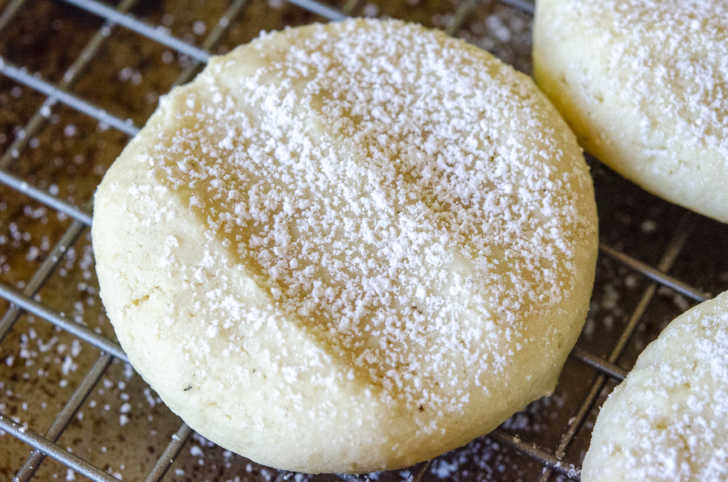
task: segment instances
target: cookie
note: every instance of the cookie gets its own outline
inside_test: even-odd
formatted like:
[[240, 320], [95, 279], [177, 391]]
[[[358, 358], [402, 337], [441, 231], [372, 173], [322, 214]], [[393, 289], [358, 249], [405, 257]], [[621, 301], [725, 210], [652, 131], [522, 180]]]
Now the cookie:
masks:
[[583, 325], [593, 281], [597, 248], [597, 224], [592, 182], [574, 135], [531, 80], [479, 49], [435, 31], [397, 21], [351, 20], [269, 33], [212, 61], [192, 83], [174, 89], [111, 167], [96, 194], [92, 234], [102, 299], [121, 343], [137, 371], [191, 427], [222, 446], [266, 465], [305, 472], [358, 472], [404, 467], [457, 447], [489, 431], [531, 401], [552, 392], [564, 362]]
[[728, 346], [728, 291], [689, 310], [671, 322], [659, 337], [645, 349], [624, 381], [618, 385], [601, 408], [592, 435], [591, 444], [584, 460], [582, 478], [585, 482], [634, 480], [649, 481], [722, 481], [728, 479]]
[[536, 7], [533, 54], [535, 80], [571, 125], [585, 149], [614, 170], [653, 194], [719, 221], [728, 222], [728, 63], [728, 2], [708, 0], [670, 0], [658, 1], [636, 0], [539, 0]]

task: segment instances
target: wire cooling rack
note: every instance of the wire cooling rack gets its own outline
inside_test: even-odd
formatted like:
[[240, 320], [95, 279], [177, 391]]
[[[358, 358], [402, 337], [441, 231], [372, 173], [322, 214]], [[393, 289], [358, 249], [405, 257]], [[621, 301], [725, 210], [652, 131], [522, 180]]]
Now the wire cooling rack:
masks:
[[[0, 98], [27, 97], [30, 107], [16, 110], [1, 105], [4, 153], [0, 159], [0, 221], [6, 223], [0, 236], [0, 293], [6, 310], [0, 322], [0, 368], [2, 396], [0, 406], [0, 452], [27, 454], [0, 467], [0, 478], [74, 480], [78, 474], [97, 481], [130, 480], [300, 480], [307, 476], [267, 470], [209, 444], [169, 413], [164, 414], [164, 429], [148, 414], [148, 424], [124, 429], [144, 418], [145, 410], [130, 411], [131, 406], [148, 406], [149, 411], [165, 410], [148, 387], [142, 390], [146, 405], [123, 392], [125, 381], [134, 379], [125, 357], [107, 325], [94, 327], [84, 312], [82, 298], [50, 302], [54, 291], [63, 291], [65, 272], [88, 246], [87, 235], [92, 219], [90, 202], [73, 202], [73, 193], [60, 193], [51, 172], [45, 175], [24, 158], [43, 158], [42, 165], [82, 164], [89, 148], [78, 142], [65, 150], [72, 158], [53, 158], [53, 134], [42, 134], [65, 116], [79, 116], [100, 126], [91, 136], [111, 136], [119, 146], [136, 133], [150, 109], [135, 118], [105, 107], [107, 99], [88, 98], [89, 86], [100, 82], [109, 96], [148, 95], [132, 86], [139, 83], [138, 71], [123, 69], [112, 82], [98, 73], [109, 54], [104, 45], [114, 39], [121, 45], [132, 35], [154, 46], [129, 53], [140, 57], [151, 56], [151, 67], [161, 69], [174, 58], [180, 65], [172, 84], [188, 82], [234, 27], [243, 25], [254, 34], [269, 8], [285, 10], [274, 27], [317, 20], [340, 20], [349, 15], [387, 13], [387, 1], [377, 5], [355, 0], [324, 3], [312, 0], [258, 1], [234, 0], [223, 6], [208, 1], [206, 23], [191, 22], [192, 34], [167, 28], [170, 18], [135, 0], [103, 3], [91, 0], [38, 1], [10, 0], [0, 14], [0, 35], [38, 12], [45, 12], [38, 29], [53, 31], [55, 14], [81, 18], [84, 27], [69, 45], [52, 45], [63, 40], [51, 35], [42, 48], [65, 52], [58, 59], [34, 47], [23, 55], [6, 50], [0, 61], [0, 72], [6, 77], [0, 85]], [[492, 433], [467, 447], [404, 471], [386, 474], [318, 476], [323, 480], [394, 480], [451, 479], [468, 480], [579, 479], [580, 465], [598, 404], [625, 375], [639, 352], [675, 314], [728, 286], [728, 228], [651, 197], [590, 160], [595, 177], [602, 231], [594, 299], [585, 331], [569, 359], [556, 394], [529, 406]], [[437, 15], [435, 25], [475, 42], [477, 32], [490, 28], [507, 48], [510, 39], [493, 10], [506, 9], [526, 23], [533, 13], [533, 4], [523, 0], [479, 1], [424, 1]], [[75, 360], [64, 353], [95, 352], [71, 385], [60, 380], [61, 391], [38, 396], [37, 381], [51, 370], [75, 371]], [[27, 349], [43, 325], [69, 338], [69, 347], [54, 342], [56, 334], [37, 345], [60, 354], [36, 371]], [[104, 413], [89, 425], [83, 413], [92, 413], [105, 392], [120, 391], [119, 423], [107, 430], [117, 414], [105, 404]], [[421, 21], [416, 0], [408, 0], [388, 14]], [[18, 27], [6, 43], [21, 48], [29, 30]], [[84, 303], [99, 305], [93, 279], [79, 288], [90, 296]], [[106, 433], [120, 449], [104, 463]], [[20, 230], [25, 218], [42, 219], [35, 233]], [[67, 137], [75, 137], [77, 126], [67, 123], [61, 132]], [[40, 248], [23, 243], [34, 236], [41, 236]], [[147, 453], [140, 457], [132, 447], [147, 445]], [[13, 247], [23, 251], [21, 262], [11, 256]], [[93, 166], [96, 181], [107, 165]], [[76, 447], [78, 440], [93, 440], [84, 449]], [[24, 372], [15, 368], [19, 358], [25, 359]], [[74, 305], [70, 315], [57, 307]], [[18, 383], [29, 386], [23, 399]], [[91, 263], [89, 255], [79, 263]]]

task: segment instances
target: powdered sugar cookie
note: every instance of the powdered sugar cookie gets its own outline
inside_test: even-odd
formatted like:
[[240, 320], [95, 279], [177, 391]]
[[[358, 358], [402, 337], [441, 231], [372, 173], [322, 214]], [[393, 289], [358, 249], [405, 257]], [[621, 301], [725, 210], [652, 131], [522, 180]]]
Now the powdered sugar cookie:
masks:
[[610, 481], [687, 481], [714, 482], [728, 480], [728, 351], [728, 291], [712, 300], [702, 303], [675, 319], [654, 342], [647, 347], [626, 379], [616, 388], [602, 407], [592, 434], [591, 444], [584, 461], [582, 478], [585, 482]]
[[593, 280], [597, 248], [596, 215], [590, 176], [573, 134], [531, 81], [485, 52], [443, 34], [395, 21], [354, 20], [328, 25], [315, 25], [267, 35], [212, 61], [191, 84], [174, 89], [110, 169], [96, 195], [93, 237], [102, 298], [120, 341], [136, 369], [191, 427], [222, 446], [270, 466], [308, 472], [367, 471], [406, 466], [456, 447], [494, 428], [515, 411], [552, 390], [561, 368], [583, 325]]
[[534, 74], [537, 82], [565, 117], [586, 149], [623, 176], [658, 196], [723, 222], [728, 222], [728, 75], [728, 2], [721, 0], [538, 0], [534, 27]]

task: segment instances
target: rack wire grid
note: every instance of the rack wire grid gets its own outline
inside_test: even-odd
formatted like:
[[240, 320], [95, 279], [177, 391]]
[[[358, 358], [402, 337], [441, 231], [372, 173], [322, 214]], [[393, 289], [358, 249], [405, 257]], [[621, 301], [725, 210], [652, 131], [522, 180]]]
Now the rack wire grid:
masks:
[[169, 411], [129, 366], [100, 305], [87, 227], [91, 224], [91, 194], [106, 169], [152, 111], [160, 94], [192, 77], [212, 53], [220, 53], [252, 38], [261, 30], [357, 15], [400, 17], [444, 29], [492, 51], [525, 72], [530, 70], [530, 27], [533, 4], [523, 0], [409, 0], [404, 2], [235, 0], [228, 3], [189, 0], [100, 2], [92, 0], [0, 0], [0, 149], [0, 309], [5, 311], [0, 323], [0, 479], [78, 480], [279, 480], [576, 480], [599, 404], [626, 373], [642, 350], [676, 314], [728, 287], [728, 227], [659, 200], [628, 183], [590, 158], [600, 215], [601, 251], [590, 313], [583, 334], [566, 365], [555, 393], [526, 407], [492, 433], [450, 453], [403, 471], [355, 476], [335, 474], [312, 476], [270, 470], [218, 447], [193, 432]]

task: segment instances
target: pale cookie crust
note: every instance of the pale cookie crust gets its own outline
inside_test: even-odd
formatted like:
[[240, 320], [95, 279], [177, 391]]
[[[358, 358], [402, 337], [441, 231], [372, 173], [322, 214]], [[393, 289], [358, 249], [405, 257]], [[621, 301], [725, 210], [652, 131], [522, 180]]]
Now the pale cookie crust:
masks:
[[585, 149], [628, 179], [662, 198], [723, 222], [728, 222], [728, 1], [717, 0], [538, 0], [536, 10], [533, 53], [535, 78], [575, 131]]
[[532, 82], [485, 52], [444, 34], [396, 21], [353, 20], [329, 25], [315, 25], [267, 35], [212, 61], [192, 83], [172, 91], [110, 169], [96, 195], [93, 239], [102, 298], [119, 339], [134, 366], [174, 411], [198, 432], [223, 446], [267, 465], [306, 472], [367, 471], [407, 466], [459, 446], [497, 426], [513, 412], [553, 390], [561, 368], [583, 325], [593, 280], [597, 250], [596, 213], [590, 176], [573, 134]]
[[602, 407], [592, 434], [591, 444], [584, 460], [582, 478], [584, 482], [611, 481], [676, 481], [715, 482], [728, 480], [728, 291], [711, 300], [700, 304], [675, 319], [656, 340], [646, 348], [627, 377], [612, 393]]

